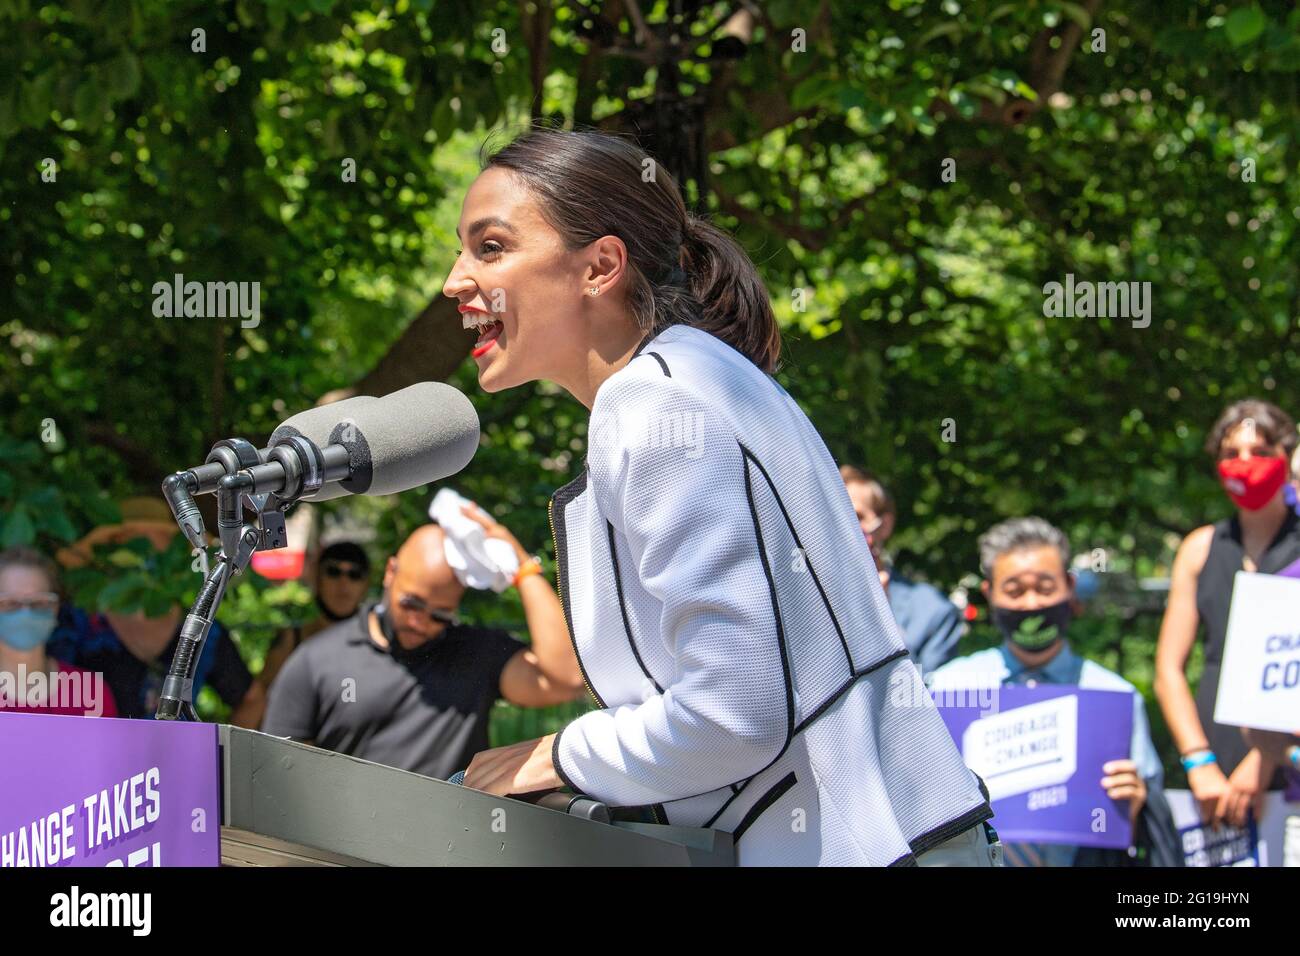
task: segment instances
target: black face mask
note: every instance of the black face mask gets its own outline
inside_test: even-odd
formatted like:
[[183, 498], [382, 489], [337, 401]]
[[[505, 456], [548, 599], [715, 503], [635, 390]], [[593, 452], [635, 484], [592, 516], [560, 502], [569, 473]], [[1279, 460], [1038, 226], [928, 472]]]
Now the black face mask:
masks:
[[1031, 610], [1016, 610], [990, 605], [992, 620], [1007, 640], [1024, 650], [1034, 652], [1042, 651], [1051, 646], [1058, 640], [1064, 637], [1072, 617], [1071, 603], [1068, 598], [1053, 605]]
[[332, 622], [336, 622], [350, 618], [355, 614], [355, 611], [349, 614], [341, 615], [335, 614], [321, 599], [318, 594], [315, 600], [322, 615]]

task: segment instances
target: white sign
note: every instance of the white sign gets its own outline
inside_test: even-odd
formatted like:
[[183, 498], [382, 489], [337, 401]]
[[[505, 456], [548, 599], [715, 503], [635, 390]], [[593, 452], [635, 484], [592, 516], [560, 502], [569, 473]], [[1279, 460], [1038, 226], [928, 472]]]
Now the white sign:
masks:
[[1286, 732], [1300, 730], [1300, 579], [1265, 574], [1238, 572], [1235, 576], [1214, 715], [1216, 723]]
[[964, 759], [968, 766], [983, 778], [994, 800], [1065, 782], [1075, 773], [1077, 762], [1078, 697], [1069, 694], [976, 720], [965, 730], [961, 744]]

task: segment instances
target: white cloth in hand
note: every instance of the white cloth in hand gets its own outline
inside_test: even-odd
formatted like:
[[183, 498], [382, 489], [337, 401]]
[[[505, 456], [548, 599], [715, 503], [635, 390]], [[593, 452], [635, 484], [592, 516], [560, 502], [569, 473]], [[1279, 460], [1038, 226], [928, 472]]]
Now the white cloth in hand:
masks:
[[467, 587], [482, 590], [490, 588], [499, 594], [510, 587], [519, 568], [519, 561], [510, 542], [488, 537], [483, 527], [462, 512], [462, 506], [474, 504], [450, 488], [442, 488], [435, 496], [429, 508], [429, 517], [442, 527], [445, 533], [444, 552], [449, 565], [460, 582]]

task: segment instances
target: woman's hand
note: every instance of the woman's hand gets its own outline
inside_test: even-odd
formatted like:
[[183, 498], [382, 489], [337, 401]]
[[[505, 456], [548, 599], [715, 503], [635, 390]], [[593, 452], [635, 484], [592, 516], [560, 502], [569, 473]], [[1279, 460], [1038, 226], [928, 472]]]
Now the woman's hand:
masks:
[[1100, 781], [1109, 798], [1116, 800], [1130, 800], [1130, 822], [1135, 822], [1147, 798], [1148, 792], [1145, 780], [1141, 777], [1135, 762], [1128, 759], [1105, 762], [1102, 769], [1105, 775]]
[[1189, 788], [1192, 792], [1197, 803], [1202, 821], [1208, 824], [1217, 824], [1222, 818], [1220, 812], [1222, 799], [1229, 789], [1228, 779], [1218, 764], [1212, 762], [1197, 767], [1187, 772]]
[[1217, 815], [1234, 826], [1241, 827], [1245, 825], [1248, 811], [1253, 808], [1257, 822], [1262, 813], [1267, 784], [1275, 768], [1275, 763], [1264, 759], [1258, 749], [1252, 749], [1242, 760], [1227, 779], [1227, 789], [1221, 794]]
[[526, 741], [481, 752], [474, 756], [465, 774], [464, 786], [500, 796], [504, 796], [556, 789], [565, 785], [554, 769], [551, 758], [555, 733], [539, 739]]

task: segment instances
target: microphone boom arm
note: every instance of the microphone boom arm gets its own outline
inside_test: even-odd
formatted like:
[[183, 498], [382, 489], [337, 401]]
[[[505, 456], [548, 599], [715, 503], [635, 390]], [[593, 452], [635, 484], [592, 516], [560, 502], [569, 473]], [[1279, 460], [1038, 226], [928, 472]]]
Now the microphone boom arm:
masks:
[[[272, 448], [267, 464], [255, 464], [216, 480], [218, 527], [221, 549], [217, 563], [208, 575], [183, 625], [155, 714], [156, 719], [198, 721], [193, 704], [193, 683], [206, 639], [231, 579], [245, 570], [255, 551], [280, 549], [288, 545], [284, 515], [301, 496], [317, 490], [327, 478], [347, 473], [346, 455], [324, 452], [309, 441], [298, 436]], [[162, 485], [182, 529], [190, 537], [185, 520], [189, 513], [183, 501], [200, 482], [194, 471], [173, 474]], [[256, 493], [259, 484], [274, 486], [276, 490]], [[205, 547], [199, 520], [199, 547]], [[252, 521], [244, 521], [245, 512], [251, 513]], [[198, 512], [190, 497], [188, 508]]]

